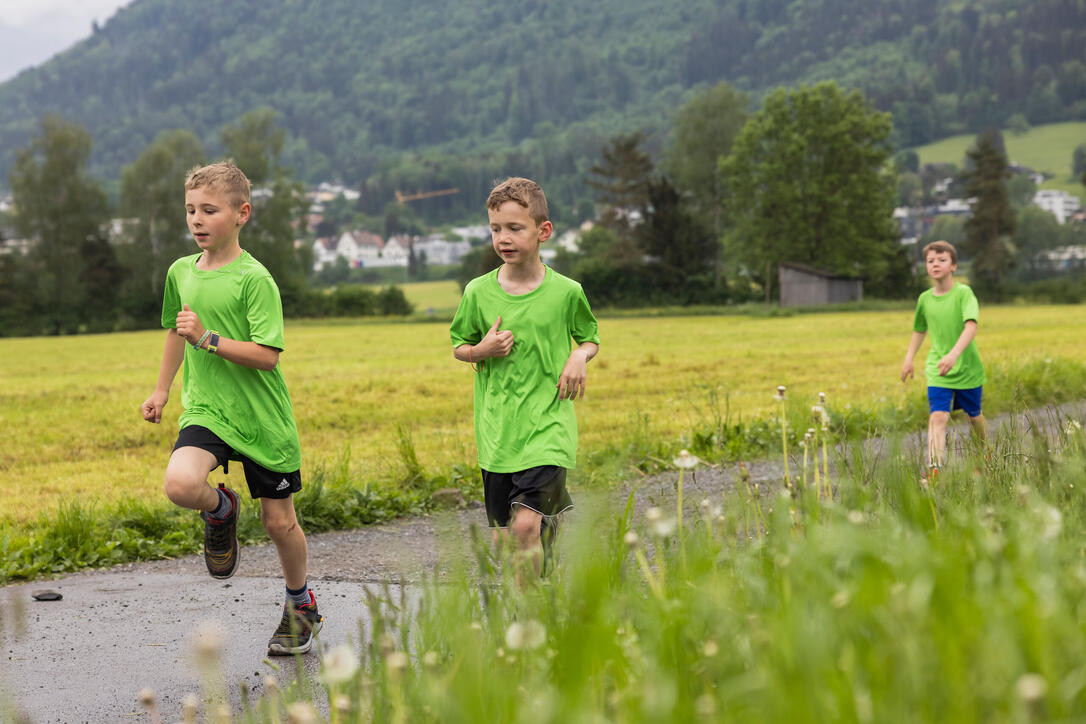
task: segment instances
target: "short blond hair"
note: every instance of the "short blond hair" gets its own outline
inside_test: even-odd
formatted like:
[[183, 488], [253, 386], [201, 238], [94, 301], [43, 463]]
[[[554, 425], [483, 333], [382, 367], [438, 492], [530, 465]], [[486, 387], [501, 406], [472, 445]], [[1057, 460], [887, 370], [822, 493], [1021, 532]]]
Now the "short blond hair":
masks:
[[250, 201], [251, 184], [249, 180], [232, 159], [194, 168], [190, 170], [186, 178], [185, 185], [186, 191], [202, 188], [208, 188], [225, 194], [236, 210]]
[[926, 245], [922, 250], [922, 259], [926, 261], [929, 253], [933, 252], [940, 253], [948, 253], [953, 264], [957, 264], [958, 258], [956, 250], [954, 246], [945, 240], [937, 240]]
[[527, 209], [530, 215], [538, 226], [550, 219], [545, 195], [540, 185], [530, 179], [519, 177], [510, 177], [497, 184], [489, 194], [486, 204], [487, 210], [496, 210], [504, 203], [512, 201]]

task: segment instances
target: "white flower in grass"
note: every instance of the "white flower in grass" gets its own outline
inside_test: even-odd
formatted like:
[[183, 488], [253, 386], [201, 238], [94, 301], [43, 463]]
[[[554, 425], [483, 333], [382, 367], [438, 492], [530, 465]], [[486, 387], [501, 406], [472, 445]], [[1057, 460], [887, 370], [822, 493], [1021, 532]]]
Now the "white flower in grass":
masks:
[[322, 680], [329, 685], [340, 684], [350, 680], [359, 667], [359, 660], [354, 651], [347, 644], [339, 644], [330, 650], [323, 660], [323, 669]]
[[290, 703], [287, 707], [287, 721], [291, 724], [317, 724], [318, 720], [318, 715], [310, 702], [306, 701], [297, 701]]
[[628, 531], [624, 537], [624, 542], [627, 546], [632, 548], [638, 546], [639, 538], [636, 532], [632, 531]]
[[1062, 515], [1058, 509], [1052, 506], [1045, 506], [1042, 510], [1043, 525], [1042, 534], [1043, 541], [1051, 541], [1058, 537], [1062, 528]]
[[651, 507], [646, 510], [645, 515], [646, 520], [650, 523], [653, 523], [660, 520], [662, 516], [662, 511], [657, 507]]
[[675, 531], [677, 527], [677, 523], [675, 519], [671, 518], [660, 518], [651, 523], [651, 531], [653, 535], [659, 538], [663, 538], [671, 536]]
[[700, 462], [699, 458], [689, 453], [687, 450], [683, 449], [679, 453], [677, 457], [673, 460], [673, 464], [680, 469], [691, 469], [697, 466]]
[[510, 650], [534, 650], [542, 646], [546, 641], [546, 628], [539, 622], [534, 620], [514, 621], [508, 628], [505, 635], [505, 643]]
[[1040, 700], [1047, 694], [1048, 686], [1046, 679], [1042, 675], [1035, 673], [1027, 673], [1018, 678], [1015, 685], [1016, 694], [1024, 701], [1029, 702]]

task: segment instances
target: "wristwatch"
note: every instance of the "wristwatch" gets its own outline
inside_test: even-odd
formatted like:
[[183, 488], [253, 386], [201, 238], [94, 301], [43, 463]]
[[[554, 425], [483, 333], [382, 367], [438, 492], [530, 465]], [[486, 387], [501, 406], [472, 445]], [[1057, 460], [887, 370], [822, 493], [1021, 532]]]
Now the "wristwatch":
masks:
[[208, 341], [207, 351], [212, 354], [217, 354], [218, 347], [220, 339], [219, 333], [215, 332], [211, 332]]

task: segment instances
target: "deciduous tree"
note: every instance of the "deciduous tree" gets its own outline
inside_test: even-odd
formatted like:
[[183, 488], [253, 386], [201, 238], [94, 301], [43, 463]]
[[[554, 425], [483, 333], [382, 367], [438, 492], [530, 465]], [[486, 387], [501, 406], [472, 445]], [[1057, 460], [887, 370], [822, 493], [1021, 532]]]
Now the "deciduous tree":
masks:
[[82, 251], [88, 240], [99, 238], [109, 210], [105, 195], [97, 182], [86, 174], [86, 164], [92, 145], [91, 137], [83, 127], [48, 115], [41, 122], [39, 135], [33, 138], [30, 145], [18, 152], [9, 177], [15, 208], [15, 225], [19, 235], [35, 239], [28, 259], [30, 270], [35, 280], [35, 308], [41, 310], [46, 329], [53, 333], [73, 331], [87, 319], [87, 290], [84, 284], [86, 263]]
[[[894, 180], [887, 170], [891, 124], [889, 115], [872, 110], [859, 92], [848, 93], [828, 81], [812, 87], [776, 91], [766, 98], [763, 108], [743, 127], [731, 155], [722, 164], [733, 226], [727, 241], [731, 251], [763, 285], [768, 300], [776, 265], [789, 260], [839, 272], [865, 275], [875, 288], [891, 267], [904, 264], [893, 222]], [[885, 294], [896, 290], [878, 289]]]

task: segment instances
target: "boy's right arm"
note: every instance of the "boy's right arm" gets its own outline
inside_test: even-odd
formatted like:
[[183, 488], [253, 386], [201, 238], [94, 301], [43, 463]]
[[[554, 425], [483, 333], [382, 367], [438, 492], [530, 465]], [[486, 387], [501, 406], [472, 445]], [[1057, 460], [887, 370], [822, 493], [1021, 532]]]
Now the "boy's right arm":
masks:
[[154, 392], [141, 406], [141, 411], [145, 420], [152, 423], [160, 423], [163, 409], [168, 401], [170, 387], [177, 372], [184, 360], [185, 340], [177, 334], [176, 329], [168, 329], [163, 357], [158, 378]]
[[508, 356], [514, 343], [513, 333], [509, 330], [497, 330], [501, 322], [500, 315], [480, 342], [474, 345], [462, 344], [454, 349], [454, 357], [458, 360], [465, 362], [476, 363], [488, 358]]
[[922, 343], [925, 336], [925, 332], [915, 332], [914, 330], [910, 342], [901, 371], [901, 382], [905, 382], [914, 375], [914, 358]]

